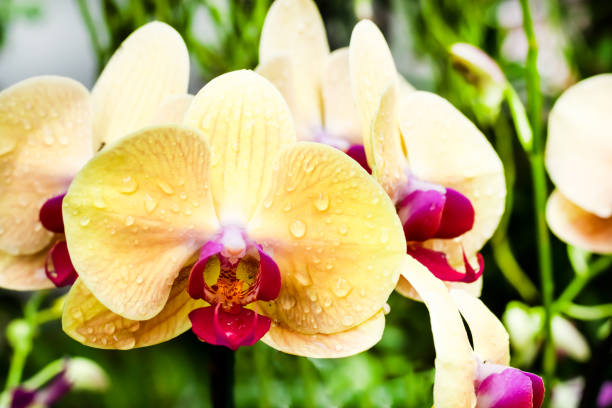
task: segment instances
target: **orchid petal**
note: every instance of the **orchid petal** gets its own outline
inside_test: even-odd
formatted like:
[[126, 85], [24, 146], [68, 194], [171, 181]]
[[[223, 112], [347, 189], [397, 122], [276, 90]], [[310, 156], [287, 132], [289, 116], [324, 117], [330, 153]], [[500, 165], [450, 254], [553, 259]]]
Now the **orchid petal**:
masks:
[[510, 367], [499, 365], [486, 363], [481, 365], [476, 383], [478, 401], [475, 408], [540, 408], [544, 397], [544, 385], [542, 380], [539, 376]]
[[[442, 281], [448, 289], [459, 289], [465, 291], [475, 297], [480, 297], [482, 291], [483, 279], [482, 274], [478, 279], [473, 282], [468, 283], [452, 281]], [[418, 301], [423, 301], [410, 283], [401, 275], [395, 290], [403, 296]], [[477, 262], [476, 257], [469, 260], [470, 264], [473, 264]]]
[[464, 254], [464, 261], [465, 273], [453, 269], [448, 262], [445, 253], [435, 251], [419, 246], [408, 246], [407, 253], [428, 268], [430, 272], [439, 279], [450, 282], [459, 282], [470, 283], [475, 281], [480, 278], [484, 269], [484, 260], [481, 254], [477, 254], [477, 258], [479, 267], [478, 271], [475, 271]]
[[369, 165], [373, 169], [373, 174], [394, 202], [398, 200], [401, 188], [407, 183], [406, 159], [403, 153], [397, 120], [398, 108], [398, 86], [397, 74], [391, 53], [382, 34], [370, 20], [363, 20], [356, 25], [352, 34], [349, 52], [351, 84], [358, 109], [360, 113], [363, 141]]
[[213, 345], [222, 345], [234, 350], [241, 346], [250, 346], [256, 343], [260, 338], [264, 336], [269, 329], [271, 323], [270, 319], [246, 308], [240, 308], [238, 313], [234, 313], [223, 311], [221, 303], [215, 306], [211, 306], [194, 310], [189, 315], [192, 325], [192, 329], [199, 339]]
[[353, 355], [369, 349], [379, 342], [383, 334], [385, 323], [384, 313], [380, 311], [372, 317], [359, 325], [345, 331], [331, 334], [305, 334], [273, 323], [268, 333], [261, 339], [264, 343], [277, 350], [290, 354], [313, 358], [339, 358]]
[[366, 154], [363, 145], [359, 144], [355, 144], [350, 146], [345, 153], [359, 164], [366, 171], [371, 174], [371, 169], [368, 164]]
[[453, 289], [450, 293], [464, 318], [468, 323], [473, 340], [475, 353], [484, 361], [495, 364], [508, 365], [510, 360], [509, 347], [509, 336], [504, 326], [499, 320], [487, 307], [481, 300], [461, 290]]
[[62, 204], [65, 193], [51, 198], [44, 203], [39, 212], [39, 216], [40, 222], [44, 228], [52, 232], [59, 233], [64, 233], [64, 229], [62, 213]]
[[185, 114], [193, 101], [194, 96], [189, 94], [182, 94], [178, 95], [173, 95], [166, 98], [164, 100], [159, 107], [157, 111], [153, 116], [152, 120], [149, 121], [149, 125], [180, 124], [183, 122]]
[[134, 31], [122, 44], [109, 61], [96, 83], [92, 91], [94, 115], [94, 144], [96, 148], [102, 143], [108, 144], [147, 125], [162, 102], [168, 96], [187, 92], [189, 73], [189, 58], [186, 46], [178, 33], [169, 25], [159, 22], [151, 22]]
[[475, 213], [473, 228], [456, 240], [432, 240], [427, 242], [425, 246], [436, 251], [445, 252], [449, 257], [450, 264], [454, 266], [462, 264], [463, 250], [470, 259], [493, 234], [502, 216], [505, 203], [505, 184], [502, 163], [485, 136], [460, 112], [451, 104], [444, 99], [434, 94], [421, 91], [405, 94], [400, 101], [400, 126], [407, 149], [411, 172], [419, 179], [454, 189], [469, 199]]
[[279, 92], [266, 79], [251, 71], [242, 70], [222, 75], [209, 82], [196, 96], [185, 118], [185, 124], [200, 129], [211, 147], [210, 181], [213, 199], [219, 220], [224, 224], [246, 223], [255, 209], [260, 204], [273, 176], [274, 163], [281, 149], [295, 141], [295, 134], [289, 109]]
[[111, 311], [101, 304], [85, 286], [81, 279], [77, 279], [66, 298], [62, 320], [62, 328], [71, 337], [83, 344], [93, 347], [107, 349], [127, 349], [150, 346], [169, 340], [188, 330], [191, 326], [188, 315], [191, 311], [208, 305], [205, 301], [192, 299], [186, 291], [188, 280], [188, 269], [183, 269], [171, 287], [168, 299], [161, 312], [151, 319], [141, 321], [127, 319]]
[[204, 272], [210, 258], [220, 253], [223, 249], [223, 245], [215, 241], [209, 241], [201, 249], [198, 261], [195, 263], [191, 269], [189, 277], [188, 292], [191, 297], [195, 299], [204, 299], [204, 291], [206, 283], [204, 277]]
[[357, 163], [340, 151], [319, 143], [300, 142], [282, 153], [272, 188], [247, 227], [247, 232], [277, 263], [282, 275], [282, 288], [277, 300], [269, 304], [260, 302], [264, 314], [272, 318], [282, 327], [306, 334], [333, 333], [347, 330], [370, 318], [382, 308], [397, 281], [400, 265], [405, 252], [405, 239], [393, 205], [380, 187]]
[[331, 53], [328, 57], [323, 71], [322, 84], [322, 92], [324, 119], [324, 125], [326, 132], [354, 144], [359, 144], [363, 143], [360, 118], [353, 96], [350, 80], [349, 63], [349, 52], [348, 48], [341, 48]]
[[49, 250], [45, 263], [45, 271], [46, 275], [53, 283], [56, 287], [60, 287], [72, 285], [78, 276], [71, 262], [70, 256], [68, 252], [66, 241], [60, 241]]
[[161, 311], [170, 293], [171, 286], [180, 269], [196, 250], [202, 246], [218, 228], [208, 182], [209, 154], [207, 144], [197, 131], [171, 125], [167, 126], [147, 128], [119, 141], [112, 147], [99, 152], [74, 179], [64, 200], [63, 212], [68, 246], [73, 263], [83, 282], [105, 306], [115, 313], [134, 320], [148, 320]]
[[258, 247], [258, 252], [260, 259], [259, 267], [256, 298], [263, 301], [270, 301], [275, 299], [278, 297], [281, 287], [281, 277], [279, 268], [274, 259]]
[[473, 228], [475, 216], [474, 208], [467, 197], [452, 188], [446, 188], [445, 197], [446, 199], [442, 215], [439, 229], [435, 233], [436, 238], [448, 239], [457, 237], [469, 231]]
[[65, 192], [73, 176], [93, 154], [91, 139], [91, 115], [88, 92], [80, 83], [67, 78], [47, 76], [28, 79], [10, 87], [0, 93], [0, 175], [0, 250], [13, 255], [36, 253], [49, 244], [54, 235], [42, 227], [39, 220], [39, 210], [47, 199]]
[[404, 197], [398, 204], [398, 214], [403, 225], [404, 231], [407, 241], [424, 241], [434, 236], [440, 227], [443, 213], [446, 201], [446, 194], [442, 191], [434, 189], [427, 190], [421, 189], [417, 189]]
[[291, 66], [289, 73], [295, 91], [293, 95], [292, 112], [295, 118], [298, 134], [302, 140], [311, 140], [306, 135], [313, 129], [320, 128], [322, 124], [321, 89], [321, 77], [329, 51], [324, 25], [315, 3], [311, 0], [277, 0], [271, 6], [266, 16], [261, 35], [259, 53], [260, 64], [265, 65], [271, 60], [279, 56], [288, 58]]
[[436, 354], [435, 366], [436, 370], [434, 388], [434, 404], [436, 408], [473, 408], [475, 400], [474, 383], [476, 367], [472, 349], [469, 343], [466, 331], [456, 306], [443, 283], [432, 275], [424, 266], [409, 256], [406, 256], [402, 276], [407, 279], [419, 294], [429, 311]]
[[559, 191], [569, 200], [581, 208], [602, 218], [612, 218], [612, 184], [609, 179], [612, 172], [612, 140], [610, 136], [612, 103], [612, 74], [602, 74], [583, 80], [566, 90], [557, 101], [550, 112], [548, 134], [545, 155], [546, 165], [551, 178]]
[[0, 250], [0, 288], [4, 288], [12, 290], [37, 290], [50, 288], [54, 287], [53, 283], [48, 279], [45, 273], [45, 260], [47, 255], [48, 247], [39, 252], [31, 255], [20, 255], [14, 256]]
[[547, 203], [546, 214], [547, 221], [552, 231], [556, 235], [562, 240], [572, 245], [597, 253], [612, 253], [612, 216], [605, 218], [601, 218], [594, 214], [584, 210], [565, 197], [559, 190], [554, 190]]
[[565, 355], [579, 362], [587, 362], [591, 357], [591, 352], [587, 341], [580, 331], [568, 320], [559, 315], [555, 315], [552, 320], [552, 333], [555, 343], [555, 347], [560, 354]]

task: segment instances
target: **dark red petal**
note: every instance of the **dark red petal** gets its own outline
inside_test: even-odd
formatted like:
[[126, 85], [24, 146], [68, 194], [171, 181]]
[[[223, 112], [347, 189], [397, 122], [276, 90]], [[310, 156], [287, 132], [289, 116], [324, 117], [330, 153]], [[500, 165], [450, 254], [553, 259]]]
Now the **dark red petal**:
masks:
[[219, 303], [215, 306], [211, 306], [194, 310], [189, 315], [192, 325], [192, 329], [199, 339], [211, 344], [224, 346], [234, 350], [241, 346], [250, 346], [257, 342], [270, 328], [271, 320], [264, 316], [260, 315], [253, 311], [245, 308], [238, 309], [238, 313], [230, 313], [223, 310]]
[[345, 153], [352, 158], [364, 168], [368, 173], [372, 173], [371, 169], [368, 164], [364, 146], [360, 144], [354, 144], [347, 149]]
[[479, 269], [477, 272], [471, 267], [464, 252], [463, 256], [465, 267], [465, 273], [458, 272], [450, 266], [444, 253], [435, 251], [419, 246], [408, 246], [407, 253], [424, 265], [438, 278], [444, 281], [471, 283], [477, 280], [481, 276], [484, 269], [484, 261], [481, 254], [477, 254]]
[[45, 262], [45, 272], [48, 278], [53, 282], [56, 287], [60, 287], [72, 285], [77, 278], [78, 275], [71, 261], [67, 247], [66, 241], [61, 241], [53, 246], [47, 255]]
[[36, 398], [37, 392], [33, 390], [30, 390], [20, 387], [13, 389], [12, 394], [10, 408], [26, 408], [33, 404]]
[[406, 238], [409, 241], [424, 241], [433, 237], [439, 229], [446, 198], [444, 192], [436, 190], [421, 190], [420, 189], [412, 192], [402, 199], [398, 207], [398, 214], [403, 225]]
[[281, 275], [278, 266], [273, 259], [269, 256], [258, 246], [258, 250], [260, 258], [259, 271], [257, 279], [257, 286], [256, 299], [259, 300], [269, 301], [277, 298], [281, 288]]
[[470, 201], [467, 197], [455, 190], [450, 188], [446, 188], [446, 199], [439, 227], [434, 236], [436, 238], [453, 238], [459, 236], [473, 228], [475, 214], [474, 209]]
[[39, 212], [39, 219], [44, 228], [52, 232], [59, 233], [64, 233], [64, 227], [62, 215], [62, 203], [65, 193], [64, 193], [48, 200], [44, 203]]
[[201, 249], [199, 260], [195, 263], [190, 272], [188, 287], [188, 292], [191, 297], [195, 299], [204, 299], [204, 289], [206, 284], [204, 278], [203, 273], [209, 258], [220, 253], [223, 248], [223, 245], [215, 241], [208, 241]]

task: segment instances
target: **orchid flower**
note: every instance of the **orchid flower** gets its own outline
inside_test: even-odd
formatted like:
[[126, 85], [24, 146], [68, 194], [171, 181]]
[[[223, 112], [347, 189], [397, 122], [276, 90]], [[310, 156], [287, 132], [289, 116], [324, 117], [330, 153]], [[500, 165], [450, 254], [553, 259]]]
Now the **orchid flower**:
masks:
[[405, 246], [401, 225], [390, 200], [377, 183], [360, 166], [342, 152], [322, 144], [295, 141], [295, 132], [288, 106], [274, 86], [253, 71], [236, 71], [221, 76], [208, 83], [193, 99], [182, 124], [147, 128], [128, 136], [105, 148], [77, 174], [63, 202], [68, 247], [80, 277], [67, 296], [62, 328], [76, 340], [93, 347], [126, 349], [156, 344], [174, 337], [191, 328], [202, 341], [231, 348], [253, 344], [263, 337], [263, 342], [283, 352], [314, 357], [340, 357], [363, 351], [379, 341], [384, 327], [383, 308], [398, 279]]
[[[505, 198], [505, 185], [502, 163], [487, 139], [472, 123], [447, 101], [435, 94], [419, 91], [401, 92], [393, 59], [383, 35], [371, 21], [363, 20], [354, 27], [349, 50], [350, 77], [354, 95], [360, 112], [366, 157], [374, 175], [395, 204], [408, 242], [407, 252], [428, 268], [435, 276], [456, 286], [471, 286], [472, 292], [479, 293], [483, 263], [481, 255], [477, 253], [494, 232], [503, 213]], [[398, 287], [399, 292], [409, 297], [415, 295], [409, 284], [402, 278]], [[473, 258], [477, 258], [478, 270], [472, 268]]]
[[[540, 408], [544, 395], [544, 386], [541, 378], [533, 374], [519, 370], [509, 366], [509, 344], [508, 335], [502, 324], [488, 308], [477, 298], [462, 289], [453, 288], [449, 291], [442, 281], [436, 278], [422, 265], [413, 258], [407, 255], [402, 273], [429, 309], [436, 356], [435, 364], [436, 368], [434, 388], [434, 407], [442, 408]], [[472, 350], [461, 316], [465, 318], [470, 330], [474, 346]]]
[[80, 83], [67, 78], [46, 76], [25, 80], [0, 93], [0, 201], [0, 287], [21, 290], [31, 290], [72, 284], [76, 278], [63, 236], [64, 229], [61, 208], [62, 199], [74, 175], [93, 155], [100, 146], [155, 120], [160, 115], [176, 105], [171, 99], [168, 107], [159, 107], [171, 95], [185, 93], [187, 89], [189, 62], [186, 48], [179, 34], [172, 28], [162, 23], [153, 22], [142, 27], [129, 37], [111, 59], [90, 94]]
[[[262, 31], [259, 51], [260, 63], [256, 71], [270, 80], [282, 93], [290, 108], [295, 122], [298, 139], [325, 143], [344, 151], [368, 169], [362, 144], [360, 119], [352, 94], [349, 73], [349, 57], [348, 48], [341, 48], [330, 53], [324, 25], [315, 3], [311, 0], [277, 0], [272, 5], [267, 14]], [[413, 88], [402, 78], [398, 78], [399, 83], [408, 91]]]
[[597, 253], [612, 253], [612, 181], [610, 177], [612, 173], [612, 137], [610, 137], [612, 100], [612, 74], [602, 74], [584, 80], [567, 89], [556, 102], [550, 114], [545, 157], [547, 170], [556, 188], [549, 199], [546, 214], [548, 223], [552, 231], [562, 240], [572, 245]]

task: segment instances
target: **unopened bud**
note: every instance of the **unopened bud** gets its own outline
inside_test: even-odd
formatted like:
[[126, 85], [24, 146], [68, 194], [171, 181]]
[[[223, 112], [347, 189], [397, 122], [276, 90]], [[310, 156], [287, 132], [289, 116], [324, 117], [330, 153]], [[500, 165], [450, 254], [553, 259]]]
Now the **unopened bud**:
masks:
[[103, 391], [107, 389], [109, 385], [109, 379], [106, 373], [98, 364], [91, 360], [80, 357], [69, 358], [66, 364], [66, 376], [68, 380], [72, 385], [74, 390]]

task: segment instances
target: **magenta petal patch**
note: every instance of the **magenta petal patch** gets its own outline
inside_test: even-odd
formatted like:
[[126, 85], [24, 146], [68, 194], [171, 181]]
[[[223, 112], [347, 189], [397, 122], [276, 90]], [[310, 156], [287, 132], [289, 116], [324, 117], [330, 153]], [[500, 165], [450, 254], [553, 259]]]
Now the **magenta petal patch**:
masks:
[[278, 266], [273, 259], [258, 247], [257, 249], [260, 257], [259, 272], [257, 279], [257, 288], [256, 299], [259, 300], [269, 301], [277, 298], [281, 288], [281, 275]]
[[440, 222], [439, 227], [434, 236], [436, 238], [448, 239], [457, 237], [472, 229], [474, 223], [475, 213], [474, 209], [470, 201], [467, 197], [455, 190], [450, 188], [446, 188], [446, 199]]
[[260, 315], [253, 311], [245, 308], [239, 308], [237, 313], [227, 312], [223, 310], [219, 303], [215, 306], [211, 306], [194, 310], [188, 314], [192, 324], [192, 329], [199, 339], [210, 344], [224, 346], [234, 350], [241, 346], [250, 346], [256, 343], [270, 328], [271, 320], [264, 316]]
[[57, 287], [72, 285], [77, 278], [78, 275], [71, 261], [67, 247], [66, 241], [60, 241], [52, 247], [47, 255], [45, 262], [45, 272], [47, 276], [53, 283]]
[[509, 367], [500, 372], [490, 374], [478, 385], [476, 390], [477, 400], [476, 408], [540, 408], [543, 399], [544, 389], [543, 383], [540, 377], [522, 371], [511, 367]]
[[484, 268], [484, 260], [481, 254], [477, 254], [477, 258], [479, 265], [479, 270], [475, 271], [469, 263], [465, 254], [463, 254], [465, 269], [465, 274], [454, 269], [450, 266], [444, 253], [435, 251], [419, 246], [408, 246], [407, 253], [429, 269], [432, 274], [443, 281], [471, 283], [475, 281], [482, 275]]
[[59, 233], [64, 233], [64, 227], [62, 215], [62, 204], [65, 193], [64, 193], [48, 200], [44, 203], [39, 212], [39, 219], [44, 228], [52, 232]]
[[406, 240], [411, 241], [424, 241], [433, 237], [439, 229], [445, 204], [446, 198], [443, 192], [436, 190], [423, 190], [419, 189], [413, 191], [404, 197], [399, 204], [398, 209], [398, 214], [403, 226]]
[[201, 249], [199, 258], [192, 268], [190, 272], [188, 286], [188, 292], [191, 297], [195, 299], [204, 299], [204, 292], [206, 283], [204, 279], [203, 273], [209, 258], [220, 253], [223, 248], [223, 245], [215, 241], [208, 241]]
[[371, 169], [368, 164], [364, 146], [360, 144], [354, 144], [349, 147], [345, 152], [345, 153], [352, 158], [364, 168], [368, 173], [372, 173]]

